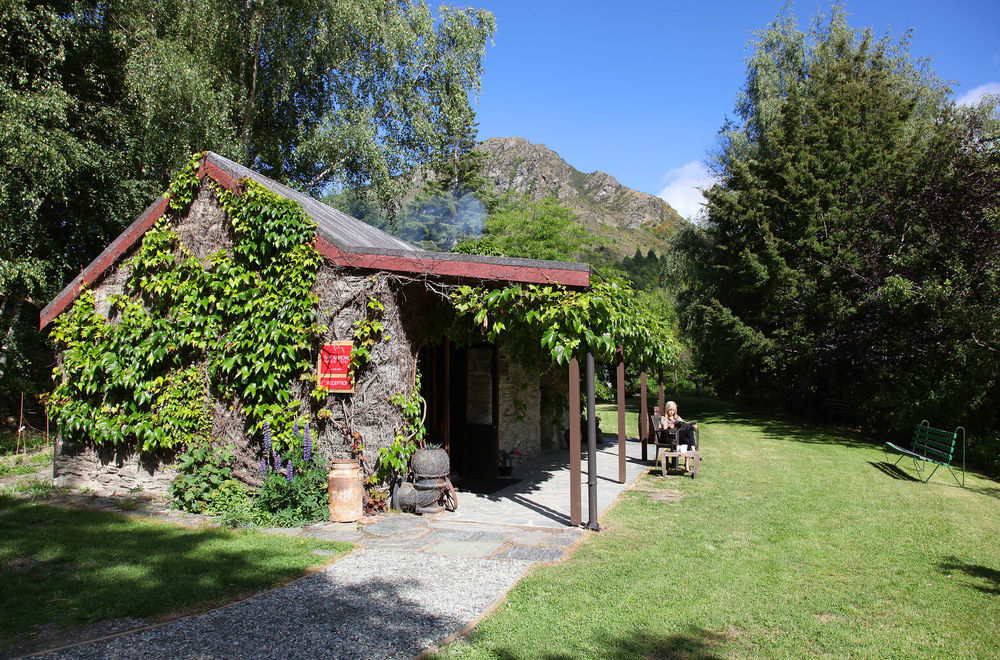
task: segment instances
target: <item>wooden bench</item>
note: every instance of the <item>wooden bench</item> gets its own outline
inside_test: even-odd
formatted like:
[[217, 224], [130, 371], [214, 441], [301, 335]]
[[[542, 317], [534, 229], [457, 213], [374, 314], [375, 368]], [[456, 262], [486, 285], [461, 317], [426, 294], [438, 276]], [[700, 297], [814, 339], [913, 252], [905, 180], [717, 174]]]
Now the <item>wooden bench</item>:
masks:
[[660, 464], [662, 475], [666, 476], [668, 469], [668, 460], [676, 468], [677, 459], [686, 458], [692, 459], [693, 463], [691, 471], [692, 478], [696, 478], [700, 465], [700, 432], [695, 422], [683, 422], [691, 425], [693, 430], [694, 449], [683, 452], [677, 450], [678, 446], [676, 435], [676, 429], [660, 429], [659, 424], [661, 415], [653, 413], [650, 417], [650, 441], [654, 446], [655, 462]]
[[[918, 474], [922, 478], [921, 462], [934, 463], [934, 467], [925, 479], [921, 479], [925, 484], [939, 467], [946, 466], [960, 486], [964, 488], [966, 439], [964, 427], [958, 427], [953, 431], [947, 431], [930, 427], [927, 419], [915, 425], [912, 439], [912, 443], [909, 449], [890, 443], [885, 443], [887, 448], [900, 453], [894, 465], [905, 456], [911, 457]], [[960, 482], [951, 467], [954, 456], [959, 430], [962, 436], [962, 478]]]

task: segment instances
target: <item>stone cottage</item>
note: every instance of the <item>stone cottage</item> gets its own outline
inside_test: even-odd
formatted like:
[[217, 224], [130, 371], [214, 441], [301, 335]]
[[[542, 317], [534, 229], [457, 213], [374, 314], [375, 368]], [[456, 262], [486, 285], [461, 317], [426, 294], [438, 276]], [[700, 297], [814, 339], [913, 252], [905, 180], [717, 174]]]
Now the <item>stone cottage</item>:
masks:
[[[146, 233], [166, 214], [183, 250], [207, 265], [213, 253], [233, 250], [233, 223], [217, 197], [220, 188], [239, 195], [246, 180], [252, 180], [278, 196], [298, 203], [317, 228], [313, 244], [323, 258], [312, 291], [318, 297], [317, 322], [324, 329], [316, 347], [351, 340], [355, 323], [364, 316], [368, 299], [377, 298], [385, 307], [380, 319], [386, 339], [373, 347], [369, 363], [358, 374], [352, 393], [330, 394], [317, 405], [326, 412], [313, 425], [318, 450], [331, 459], [350, 456], [352, 433], [363, 439], [367, 461], [391, 441], [399, 421], [399, 410], [389, 399], [395, 393], [408, 391], [420, 371], [428, 441], [442, 444], [450, 453], [453, 472], [465, 476], [495, 476], [500, 452], [517, 447], [528, 456], [558, 444], [566, 423], [566, 380], [564, 374], [525, 368], [507, 357], [503, 351], [472, 336], [446, 339], [440, 331], [449, 292], [460, 284], [498, 286], [516, 283], [557, 284], [572, 288], [588, 288], [591, 268], [581, 264], [427, 252], [210, 151], [198, 163], [195, 197], [188, 208], [173, 218], [166, 195], [152, 204], [41, 312], [42, 328], [67, 311], [85, 288], [93, 293], [95, 312], [114, 322], [113, 296], [122, 293], [130, 275], [128, 261]], [[163, 493], [173, 477], [170, 452], [144, 453], [128, 447], [96, 447], [85, 441], [68, 442], [58, 439], [55, 452], [54, 477], [58, 485], [111, 493], [138, 489]], [[233, 442], [243, 459], [235, 474], [253, 484], [256, 460], [239, 406], [209, 396], [206, 405], [211, 421], [211, 437]], [[310, 397], [307, 385], [294, 383], [294, 396], [304, 402]]]

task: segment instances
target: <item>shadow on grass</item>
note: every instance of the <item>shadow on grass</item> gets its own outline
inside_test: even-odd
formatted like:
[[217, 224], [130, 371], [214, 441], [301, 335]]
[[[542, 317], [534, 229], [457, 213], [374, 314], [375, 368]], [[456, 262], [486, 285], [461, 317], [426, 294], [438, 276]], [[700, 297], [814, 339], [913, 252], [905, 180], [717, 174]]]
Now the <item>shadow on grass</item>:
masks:
[[1000, 595], [1000, 571], [985, 566], [963, 562], [959, 558], [951, 556], [944, 559], [939, 565], [940, 572], [948, 574], [962, 573], [978, 582], [970, 586], [981, 592], [992, 595]]
[[681, 415], [687, 419], [697, 420], [699, 424], [731, 424], [741, 426], [753, 426], [761, 429], [766, 437], [777, 440], [785, 440], [810, 444], [840, 445], [844, 447], [863, 447], [868, 448], [881, 446], [885, 438], [875, 438], [852, 428], [832, 426], [794, 417], [782, 417], [770, 411], [764, 412], [748, 406], [711, 399], [682, 397], [678, 399]]
[[49, 507], [0, 496], [0, 602], [0, 639], [9, 638], [51, 621], [67, 625], [120, 617], [150, 618], [264, 589], [303, 573], [318, 560], [310, 551], [314, 544], [290, 551], [274, 538], [241, 536], [215, 528], [188, 529], [164, 524], [139, 523], [124, 516], [100, 512]]
[[[784, 418], [769, 411], [765, 412], [743, 405], [699, 397], [678, 397], [679, 411], [684, 418], [696, 421], [700, 424], [726, 424], [759, 427], [768, 438], [812, 444], [835, 444], [847, 447], [877, 447], [883, 444], [884, 438], [875, 438], [850, 428], [830, 426], [792, 417]], [[626, 410], [636, 415], [639, 408], [639, 398], [632, 398], [627, 401]]]
[[[691, 660], [713, 660], [724, 657], [716, 649], [727, 637], [703, 628], [693, 626], [684, 632], [666, 635], [662, 635], [646, 632], [612, 638], [594, 648], [589, 649], [589, 655], [616, 660], [654, 658], [658, 660], [686, 659]], [[503, 660], [573, 660], [579, 656], [569, 653], [540, 653], [536, 651], [526, 654], [519, 654], [508, 649], [492, 649], [491, 656]]]
[[869, 461], [869, 464], [884, 473], [895, 479], [909, 481], [919, 481], [918, 479], [907, 473], [896, 465], [885, 461], [877, 462]]
[[446, 613], [424, 603], [420, 595], [423, 586], [421, 579], [401, 575], [398, 570], [393, 578], [354, 579], [355, 574], [367, 572], [363, 563], [374, 561], [371, 556], [344, 560], [350, 564], [339, 571], [315, 573], [282, 589], [270, 591], [231, 606], [120, 637], [95, 641], [86, 647], [68, 652], [68, 657], [143, 657], [147, 655], [160, 658], [333, 658], [360, 657], [369, 658], [414, 657], [433, 642], [455, 632], [469, 622], [462, 615]]
[[966, 489], [976, 493], [990, 497], [1000, 499], [1000, 487], [994, 487], [988, 486], [984, 487], [966, 486]]

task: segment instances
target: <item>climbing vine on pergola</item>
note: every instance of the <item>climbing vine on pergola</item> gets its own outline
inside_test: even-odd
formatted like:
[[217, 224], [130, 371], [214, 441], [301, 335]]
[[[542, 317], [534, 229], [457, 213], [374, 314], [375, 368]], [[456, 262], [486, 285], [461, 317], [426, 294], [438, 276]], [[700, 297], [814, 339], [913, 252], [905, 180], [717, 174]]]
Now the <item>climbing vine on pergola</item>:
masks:
[[515, 356], [526, 362], [544, 357], [561, 366], [588, 349], [598, 361], [608, 364], [617, 363], [619, 348], [626, 363], [650, 369], [663, 370], [675, 366], [680, 355], [680, 346], [674, 333], [664, 320], [642, 305], [635, 290], [625, 282], [596, 279], [588, 290], [571, 290], [555, 285], [518, 285], [497, 289], [461, 286], [453, 293], [452, 302], [459, 316], [472, 318], [476, 324], [483, 327], [487, 339], [494, 342], [503, 341]]

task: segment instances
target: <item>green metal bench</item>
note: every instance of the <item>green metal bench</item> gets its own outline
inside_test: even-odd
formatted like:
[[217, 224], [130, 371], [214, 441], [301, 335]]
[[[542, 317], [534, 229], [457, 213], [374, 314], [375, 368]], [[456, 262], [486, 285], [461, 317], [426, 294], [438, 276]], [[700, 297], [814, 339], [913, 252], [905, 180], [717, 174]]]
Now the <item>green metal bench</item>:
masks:
[[[946, 466], [960, 486], [964, 488], [966, 439], [964, 427], [958, 427], [953, 431], [947, 431], [930, 427], [928, 420], [924, 420], [915, 426], [911, 445], [909, 449], [886, 442], [887, 448], [900, 453], [894, 465], [905, 456], [911, 457], [918, 474], [925, 484], [939, 467]], [[960, 482], [951, 467], [960, 430], [962, 438], [962, 478]], [[924, 462], [934, 464], [934, 468], [924, 480], [921, 465]]]

